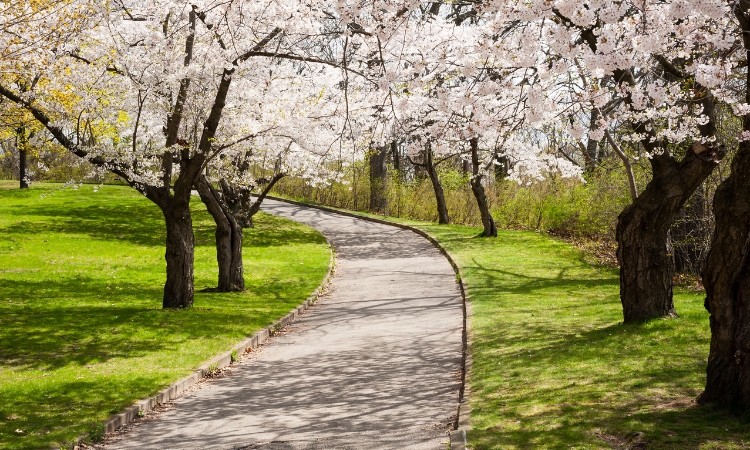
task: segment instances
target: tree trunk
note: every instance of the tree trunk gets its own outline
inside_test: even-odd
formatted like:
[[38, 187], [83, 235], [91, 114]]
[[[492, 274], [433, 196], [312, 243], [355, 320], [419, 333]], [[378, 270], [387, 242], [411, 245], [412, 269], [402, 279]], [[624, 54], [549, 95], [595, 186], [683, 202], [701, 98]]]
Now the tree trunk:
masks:
[[471, 189], [476, 199], [480, 213], [483, 227], [483, 231], [482, 236], [489, 237], [497, 237], [497, 230], [496, 225], [490, 211], [484, 188], [482, 184], [483, 174], [481, 174], [478, 153], [478, 139], [473, 137], [470, 141], [472, 162], [472, 176], [470, 180]]
[[398, 148], [398, 144], [396, 140], [395, 140], [390, 143], [390, 149], [392, 157], [393, 165], [394, 169], [401, 175], [402, 168], [401, 164], [401, 160]]
[[438, 214], [438, 224], [449, 224], [450, 222], [444, 193], [441, 182], [438, 176], [438, 173], [433, 161], [433, 155], [429, 143], [424, 153], [425, 161], [423, 166], [426, 170], [430, 178], [434, 190]]
[[669, 199], [661, 198], [656, 188], [648, 189], [619, 215], [616, 231], [618, 245], [617, 258], [620, 265], [620, 294], [625, 322], [635, 322], [660, 317], [676, 317], [672, 294], [672, 282], [674, 275], [674, 263], [669, 247], [667, 234], [674, 215], [679, 211], [681, 204], [678, 199]]
[[[710, 314], [711, 341], [707, 367], [707, 380], [705, 390], [698, 399], [700, 403], [714, 403], [726, 407], [750, 410], [750, 260], [748, 256], [750, 252], [750, 142], [742, 141], [732, 162], [730, 176], [721, 183], [714, 196], [715, 230], [703, 277], [706, 294], [705, 306]], [[750, 9], [748, 2], [740, 2], [733, 12], [744, 30], [743, 39], [746, 57], [750, 57], [750, 24], [746, 19]], [[745, 78], [745, 102], [750, 101], [750, 71]], [[750, 132], [750, 115], [744, 115], [743, 120], [743, 132]]]
[[167, 279], [164, 287], [163, 308], [188, 308], [192, 306], [194, 295], [193, 277], [194, 267], [194, 239], [191, 216], [188, 202], [171, 199], [169, 206], [161, 208], [165, 218], [167, 233], [165, 258], [167, 265]]
[[671, 247], [668, 237], [668, 231], [677, 214], [695, 190], [706, 178], [717, 164], [716, 150], [697, 143], [687, 150], [682, 162], [677, 163], [669, 154], [654, 155], [651, 161], [654, 174], [653, 178], [642, 193], [619, 215], [616, 231], [616, 237], [618, 244], [617, 257], [620, 268], [620, 294], [625, 322], [637, 322], [660, 317], [676, 317], [672, 294], [672, 281], [675, 273]]
[[218, 281], [216, 291], [221, 292], [228, 292], [241, 291], [245, 289], [243, 273], [242, 245], [243, 237], [243, 231], [234, 216], [224, 204], [216, 191], [204, 176], [200, 176], [196, 183], [196, 187], [202, 201], [213, 218], [216, 224], [215, 238], [216, 242], [217, 261], [219, 270]]
[[370, 211], [380, 213], [386, 213], [388, 205], [388, 200], [386, 194], [387, 174], [387, 168], [386, 164], [388, 151], [388, 145], [372, 150], [369, 155], [369, 170], [370, 192], [370, 203], [369, 207]]
[[[632, 123], [632, 130], [646, 137], [640, 143], [652, 156], [650, 160], [653, 172], [653, 178], [646, 188], [619, 216], [616, 232], [618, 244], [617, 256], [620, 267], [620, 291], [625, 323], [661, 317], [675, 316], [671, 285], [674, 274], [674, 262], [671, 256], [671, 245], [668, 239], [668, 230], [677, 213], [695, 190], [707, 177], [725, 155], [723, 144], [713, 143], [716, 133], [715, 98], [709, 89], [692, 80], [696, 99], [703, 108], [703, 113], [708, 120], [698, 126], [701, 137], [706, 138], [706, 144], [694, 143], [680, 162], [668, 153], [666, 146], [660, 146], [655, 128], [649, 121]], [[662, 55], [654, 55], [662, 68], [668, 75], [685, 81], [691, 76]], [[580, 27], [581, 37], [586, 41], [593, 52], [597, 51], [597, 39], [595, 29]], [[634, 87], [636, 82], [632, 70], [614, 70], [614, 79]], [[742, 8], [735, 8], [738, 19], [745, 23]], [[625, 96], [624, 100], [628, 104], [632, 102], [632, 97]], [[747, 32], [744, 38], [747, 46]], [[631, 182], [631, 191], [635, 190]]]
[[727, 407], [750, 409], [750, 257], [750, 156], [750, 142], [742, 142], [739, 150], [732, 163], [731, 175], [718, 187], [714, 197], [714, 209], [716, 225], [703, 277], [706, 294], [705, 306], [710, 314], [711, 338], [710, 351], [708, 359], [706, 388], [698, 400], [702, 403], [714, 403]]

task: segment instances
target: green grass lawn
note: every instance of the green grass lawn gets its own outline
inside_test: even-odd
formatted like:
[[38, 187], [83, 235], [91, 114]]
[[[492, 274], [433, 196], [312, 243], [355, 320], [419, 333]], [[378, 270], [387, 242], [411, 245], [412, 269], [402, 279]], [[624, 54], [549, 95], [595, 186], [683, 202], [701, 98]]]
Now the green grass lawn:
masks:
[[679, 290], [674, 298], [680, 319], [658, 320], [639, 325], [623, 325], [617, 272], [593, 267], [583, 261], [580, 251], [540, 233], [501, 231], [496, 239], [478, 238], [479, 228], [422, 224], [418, 226], [439, 239], [462, 269], [473, 310], [473, 367], [470, 376], [472, 414], [469, 441], [473, 449], [569, 449], [624, 448], [643, 440], [653, 449], [717, 449], [750, 448], [750, 422], [738, 417], [696, 405], [694, 400], [704, 387], [710, 332], [702, 295]]
[[165, 276], [163, 219], [158, 208], [131, 188], [106, 185], [97, 193], [90, 184], [75, 190], [54, 185], [36, 185], [27, 191], [16, 190], [17, 182], [0, 182], [0, 449], [45, 449], [87, 433], [98, 434], [106, 418], [186, 375], [202, 363], [287, 313], [311, 294], [326, 274], [330, 254], [324, 237], [306, 226], [260, 213], [255, 218], [256, 227], [245, 231], [244, 263], [247, 291], [240, 293], [212, 293], [199, 290], [215, 286], [217, 274], [212, 220], [199, 200], [194, 201], [194, 224], [196, 237], [195, 300], [193, 309], [177, 311], [160, 309]]
[[480, 228], [461, 226], [443, 226], [432, 223], [386, 218], [422, 229], [440, 241], [461, 268], [473, 310], [472, 327], [473, 368], [469, 375], [472, 431], [468, 435], [470, 447], [477, 450], [518, 449], [624, 449], [644, 441], [649, 449], [733, 449], [750, 448], [750, 419], [695, 405], [694, 399], [703, 391], [710, 338], [708, 314], [703, 307], [704, 295], [678, 289], [674, 298], [680, 319], [651, 321], [641, 325], [623, 325], [617, 271], [586, 264], [581, 251], [541, 233], [501, 230], [497, 238], [479, 238]]

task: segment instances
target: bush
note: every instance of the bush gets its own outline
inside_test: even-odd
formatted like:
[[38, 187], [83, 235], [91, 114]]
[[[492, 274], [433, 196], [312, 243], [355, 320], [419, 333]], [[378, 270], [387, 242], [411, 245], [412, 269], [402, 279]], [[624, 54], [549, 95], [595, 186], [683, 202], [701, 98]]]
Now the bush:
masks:
[[[486, 190], [491, 209], [499, 228], [550, 231], [565, 234], [613, 239], [617, 215], [630, 201], [627, 184], [622, 167], [615, 161], [607, 161], [596, 174], [588, 176], [586, 182], [553, 176], [544, 181], [523, 185], [502, 178], [489, 180]], [[366, 163], [362, 161], [349, 166], [343, 173], [342, 181], [321, 187], [311, 187], [302, 179], [290, 177], [281, 180], [274, 189], [281, 195], [336, 207], [367, 212], [369, 205], [369, 181]], [[401, 218], [431, 221], [437, 220], [436, 204], [430, 179], [413, 172], [391, 170], [386, 185], [388, 204], [386, 214]], [[470, 174], [461, 170], [458, 165], [447, 162], [438, 168], [452, 222], [459, 224], [476, 226], [481, 224], [479, 212], [469, 184]], [[640, 178], [645, 178], [646, 172], [642, 170]]]

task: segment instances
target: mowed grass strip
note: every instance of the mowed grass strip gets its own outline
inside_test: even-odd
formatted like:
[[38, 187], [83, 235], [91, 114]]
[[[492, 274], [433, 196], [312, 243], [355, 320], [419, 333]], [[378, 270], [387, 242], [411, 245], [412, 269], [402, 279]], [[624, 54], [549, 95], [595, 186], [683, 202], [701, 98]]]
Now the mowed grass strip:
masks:
[[27, 191], [17, 191], [15, 182], [0, 182], [0, 449], [41, 449], [69, 441], [82, 434], [101, 434], [101, 425], [109, 416], [181, 378], [213, 356], [227, 350], [248, 335], [280, 318], [314, 292], [328, 269], [329, 251], [324, 237], [309, 227], [259, 212], [253, 229], [245, 230], [244, 262], [247, 291], [239, 293], [200, 292], [217, 284], [213, 220], [198, 199], [194, 200], [193, 216], [196, 239], [195, 276], [196, 295], [193, 309], [176, 311], [160, 309], [165, 272], [164, 249], [165, 232], [162, 216], [158, 208], [130, 187], [105, 186], [97, 193], [90, 184], [76, 190], [55, 185], [36, 185]]
[[472, 429], [468, 435], [470, 448], [477, 450], [522, 449], [750, 449], [750, 414], [735, 414], [696, 404], [694, 400], [703, 391], [710, 338], [708, 315], [703, 306], [705, 295], [677, 289], [674, 302], [681, 318], [623, 325], [617, 270], [591, 266], [578, 249], [538, 232], [500, 231], [497, 238], [480, 238], [481, 228], [437, 224], [362, 213], [358, 214], [415, 226], [439, 240], [461, 268], [473, 311], [471, 322], [473, 365], [469, 378]]

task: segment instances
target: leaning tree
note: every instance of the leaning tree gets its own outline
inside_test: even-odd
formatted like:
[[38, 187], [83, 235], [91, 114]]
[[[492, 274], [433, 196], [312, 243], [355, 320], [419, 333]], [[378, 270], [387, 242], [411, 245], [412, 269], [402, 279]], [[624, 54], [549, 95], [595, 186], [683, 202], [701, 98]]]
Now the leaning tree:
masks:
[[[617, 226], [618, 256], [623, 314], [626, 322], [676, 315], [672, 297], [673, 264], [668, 237], [669, 226], [686, 201], [717, 165], [726, 151], [715, 138], [716, 126], [714, 112], [716, 92], [701, 79], [700, 68], [731, 47], [730, 41], [720, 37], [706, 39], [706, 35], [721, 31], [727, 6], [718, 1], [577, 2], [567, 0], [558, 2], [494, 2], [485, 12], [503, 12], [494, 16], [497, 30], [513, 24], [544, 23], [539, 35], [550, 66], [561, 65], [567, 68], [570, 77], [581, 80], [573, 98], [590, 118], [596, 113], [599, 127], [590, 130], [590, 138], [596, 140], [612, 127], [630, 126], [624, 138], [640, 146], [652, 169], [652, 180], [619, 217]], [[604, 95], [618, 99], [615, 107], [603, 114], [599, 103]], [[689, 148], [684, 152], [674, 151], [684, 147]]]

